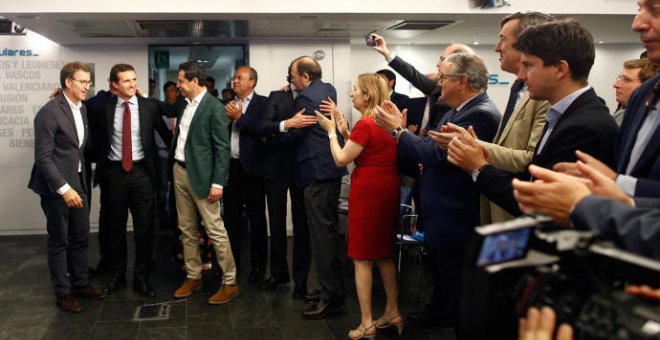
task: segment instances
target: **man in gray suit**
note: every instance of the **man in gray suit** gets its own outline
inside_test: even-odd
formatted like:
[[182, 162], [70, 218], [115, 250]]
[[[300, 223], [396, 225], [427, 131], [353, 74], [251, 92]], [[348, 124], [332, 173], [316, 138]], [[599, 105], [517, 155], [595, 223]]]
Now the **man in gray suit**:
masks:
[[97, 291], [89, 284], [87, 255], [89, 227], [89, 212], [87, 194], [89, 189], [86, 178], [84, 151], [88, 140], [86, 108], [82, 103], [91, 85], [89, 65], [78, 62], [65, 64], [60, 73], [60, 81], [63, 91], [40, 109], [34, 119], [35, 143], [35, 161], [28, 187], [40, 195], [42, 208], [47, 220], [48, 243], [47, 243], [50, 277], [55, 289], [57, 307], [66, 312], [81, 312], [82, 308], [73, 295], [96, 300], [105, 298], [105, 293]]

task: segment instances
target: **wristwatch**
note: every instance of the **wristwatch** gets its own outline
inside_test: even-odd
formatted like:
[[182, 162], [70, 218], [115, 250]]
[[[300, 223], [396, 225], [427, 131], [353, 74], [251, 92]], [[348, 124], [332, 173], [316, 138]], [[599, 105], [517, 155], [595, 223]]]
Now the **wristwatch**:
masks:
[[391, 130], [390, 134], [393, 139], [396, 139], [399, 133], [404, 130], [403, 127], [400, 126], [395, 129]]

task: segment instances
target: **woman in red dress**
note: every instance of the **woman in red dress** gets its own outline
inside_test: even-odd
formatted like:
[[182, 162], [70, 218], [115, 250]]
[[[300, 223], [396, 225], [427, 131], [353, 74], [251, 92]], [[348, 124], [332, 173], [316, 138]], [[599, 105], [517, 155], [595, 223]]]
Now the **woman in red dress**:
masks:
[[[319, 112], [316, 113], [319, 123], [328, 133], [331, 151], [336, 165], [341, 168], [354, 160], [355, 166], [351, 176], [351, 184], [349, 193], [348, 234], [348, 256], [353, 259], [355, 270], [355, 280], [361, 313], [361, 324], [355, 329], [350, 331], [348, 335], [350, 339], [375, 338], [376, 328], [396, 326], [400, 334], [403, 324], [403, 320], [398, 309], [398, 291], [395, 266], [393, 258], [400, 199], [400, 185], [396, 169], [396, 144], [394, 139], [375, 124], [374, 115], [377, 106], [389, 99], [388, 87], [383, 79], [376, 74], [361, 74], [356, 81], [351, 92], [353, 107], [362, 113], [362, 118], [356, 123], [350, 135], [345, 120], [332, 101], [324, 102], [320, 109], [331, 117], [327, 118]], [[372, 312], [372, 268], [374, 261], [378, 267], [385, 287], [387, 302], [383, 317], [374, 322]], [[345, 136], [346, 143], [342, 150], [336, 138], [337, 129]]]

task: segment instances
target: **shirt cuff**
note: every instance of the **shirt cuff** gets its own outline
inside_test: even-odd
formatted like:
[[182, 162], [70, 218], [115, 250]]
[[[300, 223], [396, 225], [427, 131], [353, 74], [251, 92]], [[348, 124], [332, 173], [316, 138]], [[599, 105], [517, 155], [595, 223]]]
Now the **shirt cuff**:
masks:
[[57, 193], [61, 195], [62, 195], [66, 192], [71, 189], [70, 185], [67, 183], [66, 182], [63, 186], [58, 189], [57, 188]]
[[616, 183], [625, 194], [629, 196], [634, 197], [635, 195], [635, 191], [637, 180], [637, 178], [631, 176], [619, 174], [616, 178]]
[[287, 131], [285, 128], [285, 121], [281, 121], [279, 125], [279, 131], [282, 133], [288, 132]]
[[396, 57], [396, 53], [394, 52], [392, 52], [388, 55], [390, 56], [386, 56], [385, 59], [388, 63], [388, 64], [392, 62], [395, 58]]
[[223, 186], [219, 184], [212, 183], [212, 187], [214, 188], [223, 189]]

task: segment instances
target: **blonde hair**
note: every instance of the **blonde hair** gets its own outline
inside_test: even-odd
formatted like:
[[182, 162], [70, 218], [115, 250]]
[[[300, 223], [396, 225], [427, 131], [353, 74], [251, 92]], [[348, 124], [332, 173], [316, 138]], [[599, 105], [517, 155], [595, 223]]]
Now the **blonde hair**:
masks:
[[362, 111], [362, 117], [368, 117], [374, 114], [377, 105], [381, 105], [386, 100], [390, 100], [389, 89], [386, 82], [382, 77], [375, 73], [366, 73], [359, 75], [355, 84], [357, 89], [361, 92], [368, 95], [368, 99], [364, 109]]

